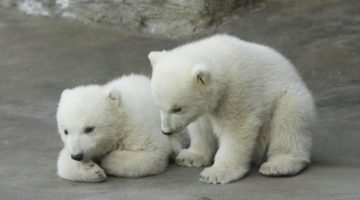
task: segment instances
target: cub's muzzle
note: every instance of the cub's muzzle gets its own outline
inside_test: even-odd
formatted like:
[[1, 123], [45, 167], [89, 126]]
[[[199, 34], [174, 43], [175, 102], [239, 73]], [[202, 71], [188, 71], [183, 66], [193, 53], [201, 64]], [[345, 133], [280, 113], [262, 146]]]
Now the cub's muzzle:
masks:
[[84, 156], [85, 155], [81, 153], [79, 154], [71, 155], [71, 158], [77, 161], [79, 161], [83, 160]]

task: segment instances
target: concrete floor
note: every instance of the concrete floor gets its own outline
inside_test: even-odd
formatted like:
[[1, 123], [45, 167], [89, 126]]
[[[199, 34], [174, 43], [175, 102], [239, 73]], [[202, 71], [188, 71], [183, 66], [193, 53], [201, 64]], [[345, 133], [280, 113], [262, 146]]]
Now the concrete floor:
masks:
[[288, 199], [360, 199], [360, 20], [360, 5], [358, 0], [340, 0], [314, 1], [307, 0], [300, 3], [281, 3], [273, 4], [248, 12], [241, 12], [238, 18], [220, 28], [221, 32], [227, 32], [251, 41], [255, 41], [275, 47], [295, 63], [316, 98], [320, 117], [314, 135], [313, 163], [307, 171], [295, 177], [277, 178], [262, 177], [254, 168], [246, 178], [228, 185], [210, 185], [199, 183], [198, 178], [201, 169], [179, 167], [172, 165], [167, 172], [157, 176], [142, 178], [110, 178], [107, 182], [95, 184], [71, 182], [57, 178], [55, 166], [58, 152], [61, 148], [62, 144], [56, 131], [55, 114], [57, 102], [63, 89], [81, 84], [102, 83], [121, 75], [132, 72], [150, 74], [151, 69], [145, 55], [152, 49], [166, 49], [182, 42], [170, 40], [127, 35], [109, 28], [91, 27], [65, 20], [26, 16], [19, 13], [0, 10], [0, 199], [130, 199], [171, 199], [175, 200], [206, 199], [267, 199], [271, 200]]

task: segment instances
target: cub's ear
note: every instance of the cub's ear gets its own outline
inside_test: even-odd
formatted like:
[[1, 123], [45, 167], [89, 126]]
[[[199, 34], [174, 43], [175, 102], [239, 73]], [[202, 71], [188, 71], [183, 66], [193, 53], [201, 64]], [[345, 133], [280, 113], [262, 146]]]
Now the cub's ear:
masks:
[[121, 95], [119, 91], [113, 88], [108, 88], [110, 89], [106, 89], [106, 93], [107, 97], [110, 101], [114, 102], [120, 105], [121, 101]]
[[204, 85], [209, 83], [210, 79], [210, 73], [207, 66], [204, 64], [198, 64], [196, 65], [195, 65], [192, 72], [192, 76], [194, 77], [195, 81], [199, 83]]
[[166, 53], [166, 51], [164, 50], [162, 51], [153, 51], [148, 54], [148, 59], [149, 59], [152, 66], [153, 68], [154, 66]]

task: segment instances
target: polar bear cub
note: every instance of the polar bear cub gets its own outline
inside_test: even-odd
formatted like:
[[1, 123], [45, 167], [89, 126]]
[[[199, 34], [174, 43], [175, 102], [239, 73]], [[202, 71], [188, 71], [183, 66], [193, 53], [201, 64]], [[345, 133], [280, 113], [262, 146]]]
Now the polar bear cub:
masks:
[[[178, 164], [188, 166], [205, 166], [211, 164], [212, 154], [217, 150], [213, 165], [203, 170], [200, 176], [200, 181], [215, 184], [222, 184], [241, 179], [248, 171], [251, 160], [261, 161], [266, 152], [266, 160], [261, 166], [259, 172], [264, 175], [288, 175], [297, 174], [310, 162], [311, 136], [310, 128], [314, 120], [315, 110], [312, 96], [294, 67], [288, 60], [271, 48], [261, 45], [244, 41], [230, 35], [216, 35], [205, 39], [184, 45], [168, 51], [151, 52], [148, 56], [153, 68], [151, 84], [153, 95], [161, 111], [161, 122], [162, 132], [168, 135], [181, 131], [190, 124], [190, 130], [191, 144], [189, 148], [181, 151], [177, 159]], [[216, 135], [218, 143], [218, 150], [216, 144], [211, 133]]]
[[137, 177], [161, 173], [165, 170], [168, 164], [169, 156], [180, 149], [182, 144], [180, 138], [169, 138], [161, 133], [159, 111], [152, 99], [150, 88], [150, 81], [147, 77], [139, 75], [124, 76], [103, 86], [97, 85], [80, 86], [72, 89], [67, 89], [63, 91], [58, 107], [57, 117], [58, 129], [61, 138], [64, 143], [64, 147], [60, 153], [57, 166], [57, 172], [60, 177], [70, 180], [96, 182], [106, 180], [106, 174], [117, 176], [130, 177]]

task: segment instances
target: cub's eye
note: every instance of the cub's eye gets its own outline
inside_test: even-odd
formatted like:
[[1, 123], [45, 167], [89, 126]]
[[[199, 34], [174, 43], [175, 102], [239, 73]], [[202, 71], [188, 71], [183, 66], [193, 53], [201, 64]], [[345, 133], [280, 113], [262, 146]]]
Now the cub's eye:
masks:
[[95, 127], [86, 127], [84, 131], [85, 133], [89, 133], [93, 132], [93, 131]]
[[180, 107], [175, 107], [171, 109], [171, 112], [174, 113], [178, 113], [182, 111], [182, 108]]
[[66, 128], [64, 131], [65, 136], [66, 135], [68, 135], [68, 130]]

